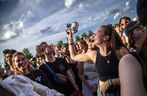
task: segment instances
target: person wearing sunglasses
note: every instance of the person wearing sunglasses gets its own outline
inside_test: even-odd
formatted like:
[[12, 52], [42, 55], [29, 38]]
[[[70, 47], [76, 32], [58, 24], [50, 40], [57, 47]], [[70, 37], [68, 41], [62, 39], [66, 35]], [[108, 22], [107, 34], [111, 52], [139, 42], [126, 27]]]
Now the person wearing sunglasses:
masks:
[[121, 37], [125, 37], [125, 45], [128, 49], [129, 47], [128, 42], [128, 38], [125, 34], [124, 31], [127, 24], [129, 24], [130, 21], [131, 23], [131, 18], [126, 16], [125, 16], [121, 18], [119, 22], [119, 30], [121, 34]]

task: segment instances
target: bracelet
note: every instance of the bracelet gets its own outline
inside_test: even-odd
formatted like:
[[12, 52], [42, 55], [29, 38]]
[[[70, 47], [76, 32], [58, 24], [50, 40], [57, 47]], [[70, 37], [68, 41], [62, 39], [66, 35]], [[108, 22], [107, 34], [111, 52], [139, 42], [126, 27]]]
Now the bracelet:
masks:
[[73, 43], [69, 43], [71, 44], [67, 44], [70, 45], [75, 45]]
[[112, 86], [112, 82], [109, 78], [108, 82], [109, 86]]

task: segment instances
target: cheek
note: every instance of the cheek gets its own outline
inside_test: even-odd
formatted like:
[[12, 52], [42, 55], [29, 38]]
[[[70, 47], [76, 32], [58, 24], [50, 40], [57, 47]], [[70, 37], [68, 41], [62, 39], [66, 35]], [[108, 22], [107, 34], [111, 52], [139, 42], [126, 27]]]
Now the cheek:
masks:
[[142, 31], [134, 31], [132, 35], [134, 36], [132, 37], [141, 37], [143, 33]]

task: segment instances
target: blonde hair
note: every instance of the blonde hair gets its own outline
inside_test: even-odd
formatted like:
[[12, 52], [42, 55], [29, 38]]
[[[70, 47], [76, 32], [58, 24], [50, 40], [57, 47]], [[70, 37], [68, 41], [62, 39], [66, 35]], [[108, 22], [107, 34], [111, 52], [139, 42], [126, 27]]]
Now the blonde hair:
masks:
[[28, 63], [29, 63], [27, 67], [28, 71], [31, 71], [33, 68], [30, 63], [30, 62], [25, 56], [24, 54], [20, 52], [15, 52], [17, 53], [13, 54], [12, 59], [12, 64], [13, 62], [12, 67], [15, 75], [21, 75], [25, 74], [21, 71], [19, 71], [15, 64], [15, 59], [14, 58], [20, 55], [24, 56], [25, 58], [26, 59], [27, 59]]

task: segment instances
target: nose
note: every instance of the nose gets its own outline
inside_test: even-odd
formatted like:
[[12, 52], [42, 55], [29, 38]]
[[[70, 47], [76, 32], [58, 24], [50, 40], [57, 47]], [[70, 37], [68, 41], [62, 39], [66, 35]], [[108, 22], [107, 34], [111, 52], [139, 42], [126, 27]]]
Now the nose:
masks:
[[20, 60], [18, 64], [18, 67], [21, 67], [23, 64], [23, 60]]

